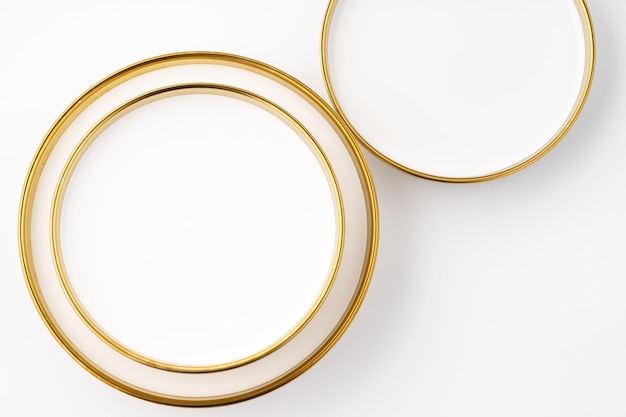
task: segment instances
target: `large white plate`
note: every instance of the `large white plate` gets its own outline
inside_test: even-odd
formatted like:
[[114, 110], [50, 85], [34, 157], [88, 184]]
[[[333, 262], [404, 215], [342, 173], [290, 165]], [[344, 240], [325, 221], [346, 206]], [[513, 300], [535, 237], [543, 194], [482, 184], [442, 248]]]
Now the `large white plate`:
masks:
[[[378, 235], [377, 210], [373, 184], [362, 155], [341, 119], [312, 91], [293, 78], [265, 64], [242, 57], [220, 53], [192, 52], [159, 56], [130, 66], [102, 80], [77, 99], [54, 124], [37, 152], [26, 180], [20, 211], [20, 249], [27, 282], [38, 310], [58, 342], [88, 371], [118, 389], [141, 398], [174, 405], [202, 406], [228, 404], [261, 395], [295, 378], [322, 357], [342, 335], [359, 308], [372, 274]], [[199, 141], [203, 131], [211, 132], [208, 148], [197, 148]], [[171, 138], [189, 149], [182, 153]], [[222, 267], [203, 269], [204, 262]], [[203, 212], [210, 219], [209, 226], [202, 222]]]
[[595, 60], [594, 39], [591, 20], [584, 0], [445, 0], [441, 1], [421, 0], [330, 0], [324, 22], [322, 40], [323, 65], [326, 84], [333, 103], [366, 147], [384, 160], [409, 173], [431, 179], [456, 182], [488, 180], [509, 174], [528, 166], [553, 148], [572, 126], [583, 106], [591, 84]]

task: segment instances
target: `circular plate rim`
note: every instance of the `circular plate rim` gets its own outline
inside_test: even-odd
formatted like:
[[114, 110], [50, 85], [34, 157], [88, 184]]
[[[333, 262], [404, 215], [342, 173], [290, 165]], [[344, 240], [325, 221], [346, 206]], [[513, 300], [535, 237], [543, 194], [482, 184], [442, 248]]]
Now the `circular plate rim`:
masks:
[[[338, 272], [343, 250], [345, 229], [345, 216], [342, 197], [336, 175], [324, 151], [312, 135], [291, 113], [264, 97], [247, 90], [223, 84], [207, 83], [181, 83], [162, 87], [146, 92], [123, 103], [110, 111], [89, 130], [75, 147], [66, 162], [59, 178], [53, 195], [50, 219], [50, 237], [55, 268], [63, 290], [73, 309], [82, 320], [99, 338], [116, 351], [142, 364], [163, 370], [184, 373], [206, 373], [227, 370], [242, 366], [264, 357], [277, 350], [296, 336], [313, 318], [324, 302], [333, 285]], [[85, 306], [71, 283], [64, 259], [60, 237], [61, 215], [65, 194], [74, 172], [85, 152], [102, 133], [123, 116], [143, 106], [160, 99], [176, 96], [201, 93], [234, 98], [258, 107], [282, 121], [296, 133], [313, 153], [324, 171], [334, 199], [336, 223], [336, 239], [332, 265], [321, 290], [312, 306], [298, 322], [276, 341], [254, 353], [237, 359], [208, 365], [198, 365], [180, 364], [156, 358], [129, 347], [100, 325]]]

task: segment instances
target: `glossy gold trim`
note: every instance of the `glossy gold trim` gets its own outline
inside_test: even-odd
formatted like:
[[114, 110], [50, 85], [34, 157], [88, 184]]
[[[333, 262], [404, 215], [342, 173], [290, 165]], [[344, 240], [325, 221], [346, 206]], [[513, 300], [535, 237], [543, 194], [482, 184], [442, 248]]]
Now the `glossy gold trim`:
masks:
[[330, 74], [328, 54], [330, 29], [334, 12], [339, 0], [330, 0], [326, 10], [322, 26], [321, 43], [321, 59], [324, 82], [332, 104], [358, 141], [377, 157], [397, 168], [412, 175], [436, 181], [456, 183], [482, 182], [499, 178], [512, 174], [523, 169], [537, 161], [555, 147], [571, 128], [580, 114], [588, 96], [591, 86], [595, 69], [596, 53], [594, 29], [588, 7], [585, 0], [574, 0], [582, 23], [585, 41], [586, 53], [585, 67], [582, 84], [574, 107], [559, 130], [545, 146], [532, 155], [518, 163], [504, 169], [484, 176], [466, 177], [447, 177], [434, 175], [415, 170], [399, 163], [380, 152], [363, 137], [350, 122], [339, 103], [336, 93], [332, 85]]
[[[296, 378], [310, 368], [330, 350], [348, 328], [363, 301], [373, 273], [378, 244], [379, 231], [378, 208], [373, 181], [365, 159], [345, 123], [323, 99], [301, 82], [280, 70], [258, 61], [243, 57], [224, 53], [199, 51], [176, 53], [159, 56], [142, 61], [122, 69], [100, 81], [84, 93], [67, 108], [47, 133], [36, 153], [27, 174], [21, 197], [18, 219], [18, 238], [21, 263], [27, 286], [37, 310], [51, 333], [65, 350], [86, 370], [102, 381], [121, 391], [146, 400], [170, 405], [196, 407], [225, 405], [253, 398], [271, 391]], [[69, 125], [93, 102], [108, 91], [128, 80], [158, 69], [189, 64], [214, 64], [244, 69], [274, 80], [297, 94], [321, 114], [335, 129], [354, 162], [359, 174], [364, 193], [368, 224], [365, 257], [358, 285], [346, 310], [332, 332], [315, 350], [290, 370], [271, 380], [246, 390], [223, 396], [187, 397], [154, 392], [124, 381], [102, 368], [80, 351], [55, 320], [43, 295], [34, 266], [31, 236], [32, 214], [35, 193], [45, 164], [52, 150]]]
[[[343, 250], [345, 231], [345, 216], [343, 202], [335, 174], [326, 155], [314, 137], [294, 116], [274, 103], [252, 92], [231, 86], [203, 83], [175, 85], [154, 90], [127, 101], [104, 116], [79, 142], [68, 159], [57, 184], [53, 197], [50, 221], [51, 243], [54, 263], [62, 287], [70, 303], [81, 319], [99, 338], [116, 351], [142, 364], [163, 370], [186, 373], [201, 373], [221, 371], [235, 368], [255, 361], [275, 351], [294, 337], [308, 324], [324, 302], [336, 278]], [[333, 195], [336, 215], [336, 230], [335, 247], [332, 264], [329, 270], [324, 286], [312, 306], [298, 323], [276, 342], [256, 353], [238, 360], [220, 364], [200, 366], [193, 366], [170, 363], [146, 356], [124, 345], [103, 329], [85, 308], [72, 286], [64, 263], [60, 240], [60, 222], [63, 199], [71, 177], [82, 156], [104, 130], [125, 115], [142, 106], [160, 99], [186, 94], [201, 94], [205, 93], [235, 98], [249, 103], [269, 112], [290, 126], [313, 152], [324, 171]]]

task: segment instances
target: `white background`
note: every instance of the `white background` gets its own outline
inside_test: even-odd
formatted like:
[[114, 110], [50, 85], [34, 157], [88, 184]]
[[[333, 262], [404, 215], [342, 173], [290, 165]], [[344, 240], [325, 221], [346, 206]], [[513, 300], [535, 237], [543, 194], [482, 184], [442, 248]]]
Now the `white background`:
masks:
[[489, 183], [458, 185], [436, 183], [410, 177], [369, 156], [380, 202], [381, 237], [378, 261], [369, 294], [356, 320], [341, 341], [319, 364], [295, 381], [263, 397], [237, 405], [215, 409], [180, 409], [152, 404], [118, 392], [92, 377], [71, 359], [53, 339], [38, 316], [24, 285], [17, 252], [16, 224], [19, 196], [28, 164], [47, 129], [66, 106], [95, 81], [128, 64], [153, 55], [183, 50], [220, 50], [254, 57], [291, 73], [325, 96], [319, 63], [319, 36], [326, 0], [206, 1], [177, 1], [37, 2], [1, 0], [0, 7], [0, 234], [0, 350], [4, 362], [0, 374], [0, 415], [29, 416], [128, 416], [349, 416], [626, 416], [626, 286], [625, 243], [626, 145], [626, 70], [626, 3], [616, 0], [588, 0], [597, 32], [598, 59], [595, 83], [585, 110], [569, 135], [546, 157], [520, 173]]

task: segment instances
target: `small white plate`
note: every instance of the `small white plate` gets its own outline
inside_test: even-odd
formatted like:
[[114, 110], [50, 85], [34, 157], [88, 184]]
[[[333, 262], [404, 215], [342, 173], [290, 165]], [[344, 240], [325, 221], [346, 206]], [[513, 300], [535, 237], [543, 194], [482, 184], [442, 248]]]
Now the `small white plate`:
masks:
[[591, 20], [584, 0], [415, 0], [330, 0], [324, 22], [322, 40], [323, 70], [328, 91], [334, 105], [368, 149], [389, 163], [414, 175], [442, 181], [461, 182], [488, 180], [509, 174], [528, 166], [553, 148], [571, 127], [581, 110], [590, 89], [595, 59], [594, 37]]

